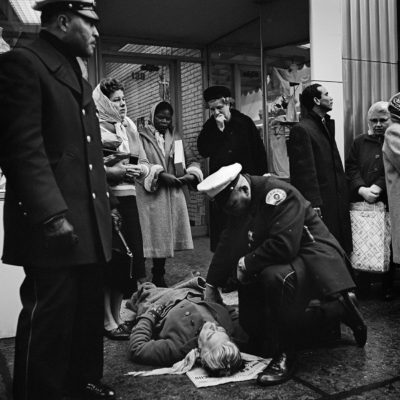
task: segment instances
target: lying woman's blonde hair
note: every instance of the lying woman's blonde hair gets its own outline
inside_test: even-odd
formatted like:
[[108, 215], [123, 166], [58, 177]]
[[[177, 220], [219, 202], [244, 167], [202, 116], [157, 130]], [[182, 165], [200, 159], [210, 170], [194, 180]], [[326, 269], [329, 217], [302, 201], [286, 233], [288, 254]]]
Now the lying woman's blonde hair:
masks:
[[216, 346], [212, 349], [204, 352], [200, 352], [200, 360], [202, 365], [207, 371], [210, 375], [215, 376], [226, 376], [231, 375], [241, 369], [243, 365], [243, 362], [240, 351], [236, 345], [232, 341], [228, 341], [221, 345]]

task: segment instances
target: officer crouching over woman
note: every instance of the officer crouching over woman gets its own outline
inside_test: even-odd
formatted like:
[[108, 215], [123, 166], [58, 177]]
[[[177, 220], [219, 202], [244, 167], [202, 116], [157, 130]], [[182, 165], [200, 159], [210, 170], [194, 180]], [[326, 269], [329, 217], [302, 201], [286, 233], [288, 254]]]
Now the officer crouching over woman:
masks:
[[279, 384], [291, 378], [295, 370], [295, 346], [297, 329], [305, 316], [305, 311], [311, 300], [318, 299], [321, 305], [317, 314], [321, 324], [334, 320], [342, 322], [351, 328], [358, 346], [363, 348], [367, 339], [367, 328], [357, 307], [354, 295], [350, 291], [356, 286], [346, 266], [345, 253], [307, 200], [292, 186], [271, 176], [253, 176], [240, 174], [242, 166], [238, 163], [221, 168], [198, 185], [198, 191], [206, 193], [220, 205], [229, 216], [229, 222], [223, 233], [208, 270], [205, 301], [221, 301], [218, 288], [223, 286], [229, 276], [233, 264], [237, 266], [237, 275], [239, 282], [239, 322], [250, 338], [250, 342], [261, 348], [266, 337], [272, 337], [273, 349], [271, 362], [257, 378], [257, 384], [264, 386]]

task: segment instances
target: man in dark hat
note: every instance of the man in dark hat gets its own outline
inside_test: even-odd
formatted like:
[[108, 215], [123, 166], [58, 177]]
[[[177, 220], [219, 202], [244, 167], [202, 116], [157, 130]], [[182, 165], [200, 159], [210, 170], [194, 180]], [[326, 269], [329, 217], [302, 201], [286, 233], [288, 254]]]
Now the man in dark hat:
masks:
[[[262, 175], [267, 172], [267, 158], [265, 148], [259, 133], [252, 119], [238, 111], [232, 108], [233, 101], [230, 90], [226, 87], [222, 86], [211, 86], [204, 91], [203, 96], [211, 115], [204, 125], [198, 137], [197, 144], [200, 155], [204, 157], [209, 157], [209, 165], [210, 173], [214, 173], [221, 167], [237, 162], [241, 164], [244, 172], [253, 175]], [[211, 204], [210, 211], [210, 246], [212, 251], [216, 250], [220, 234], [226, 223], [226, 218], [223, 212], [215, 204]]]
[[21, 288], [22, 311], [18, 323], [15, 348], [14, 383], [14, 400], [58, 400], [68, 393], [76, 393], [92, 399], [110, 399], [115, 397], [114, 391], [101, 383], [103, 368], [103, 266], [111, 257], [111, 225], [109, 203], [102, 154], [99, 127], [92, 98], [92, 89], [83, 76], [76, 57], [88, 58], [93, 54], [98, 34], [95, 23], [98, 21], [94, 1], [85, 0], [77, 1], [42, 0], [36, 2], [34, 9], [41, 11], [42, 29], [38, 38], [28, 47], [18, 48], [0, 56], [0, 106], [3, 124], [0, 139], [0, 165], [7, 179], [4, 213], [4, 229], [5, 233], [3, 262], [23, 266], [26, 276]]
[[291, 185], [272, 177], [264, 177], [241, 174], [240, 163], [222, 168], [198, 185], [198, 191], [206, 193], [217, 202], [229, 216], [227, 227], [222, 233], [220, 242], [211, 262], [207, 277], [205, 299], [211, 301], [220, 301], [218, 287], [223, 286], [234, 264], [239, 282], [239, 320], [256, 350], [260, 351], [266, 337], [271, 337], [273, 346], [272, 361], [258, 377], [258, 385], [267, 386], [281, 383], [291, 378], [295, 368], [295, 345], [300, 325], [308, 318], [306, 310], [311, 301], [319, 305], [312, 315], [322, 325], [340, 320], [352, 329], [358, 346], [363, 348], [367, 339], [367, 328], [355, 303], [354, 295], [348, 293], [355, 285], [347, 269], [343, 250], [307, 200]]

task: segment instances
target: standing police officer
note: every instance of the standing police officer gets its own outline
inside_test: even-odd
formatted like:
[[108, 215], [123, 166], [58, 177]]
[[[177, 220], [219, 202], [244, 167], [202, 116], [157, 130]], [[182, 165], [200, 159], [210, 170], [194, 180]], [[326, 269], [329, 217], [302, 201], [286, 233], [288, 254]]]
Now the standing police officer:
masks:
[[2, 129], [0, 137], [0, 165], [7, 179], [4, 213], [5, 238], [3, 262], [23, 266], [26, 276], [21, 288], [22, 311], [19, 317], [16, 340], [14, 376], [14, 399], [59, 400], [67, 392], [76, 390], [89, 398], [114, 398], [114, 391], [100, 383], [103, 367], [103, 266], [111, 257], [111, 227], [109, 203], [102, 156], [99, 128], [92, 96], [92, 89], [83, 76], [76, 57], [88, 58], [93, 54], [98, 34], [95, 24], [98, 20], [93, 0], [40, 0], [33, 7], [41, 12], [42, 29], [37, 40], [28, 47], [18, 48], [0, 57], [0, 108], [2, 112]]
[[266, 337], [268, 332], [273, 334], [276, 347], [272, 360], [265, 370], [258, 376], [257, 383], [264, 386], [282, 383], [292, 376], [295, 366], [294, 347], [296, 327], [305, 316], [305, 310], [311, 299], [319, 299], [322, 304], [320, 313], [326, 317], [335, 316], [350, 327], [353, 331], [356, 342], [361, 348], [366, 344], [367, 328], [355, 303], [354, 297], [347, 292], [356, 286], [347, 269], [343, 250], [307, 200], [292, 186], [275, 178], [244, 175], [240, 174], [241, 168], [240, 163], [221, 168], [198, 185], [198, 190], [206, 193], [217, 201], [229, 216], [228, 225], [224, 231], [211, 263], [207, 276], [206, 299], [212, 301], [218, 300], [219, 294], [217, 288], [223, 286], [233, 266], [237, 264], [237, 275], [239, 282], [239, 321], [252, 340]]

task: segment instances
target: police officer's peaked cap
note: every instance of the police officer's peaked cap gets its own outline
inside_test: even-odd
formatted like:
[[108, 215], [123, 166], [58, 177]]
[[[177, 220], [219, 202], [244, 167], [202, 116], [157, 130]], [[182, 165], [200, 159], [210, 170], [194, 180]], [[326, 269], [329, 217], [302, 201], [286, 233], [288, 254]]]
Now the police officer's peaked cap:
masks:
[[96, 4], [95, 0], [71, 0], [67, 1], [63, 0], [37, 0], [32, 7], [38, 11], [43, 11], [51, 8], [57, 10], [70, 11], [89, 19], [98, 21], [100, 19], [95, 11]]
[[239, 175], [242, 169], [242, 164], [236, 163], [231, 165], [222, 167], [217, 171], [209, 176], [200, 183], [197, 186], [198, 191], [205, 193], [212, 199], [218, 202], [219, 205], [223, 206], [229, 198], [232, 191], [235, 187], [239, 178]]
[[216, 100], [222, 98], [226, 98], [231, 97], [231, 94], [230, 89], [224, 86], [212, 86], [208, 88], [203, 92], [203, 96], [206, 103], [212, 100]]

